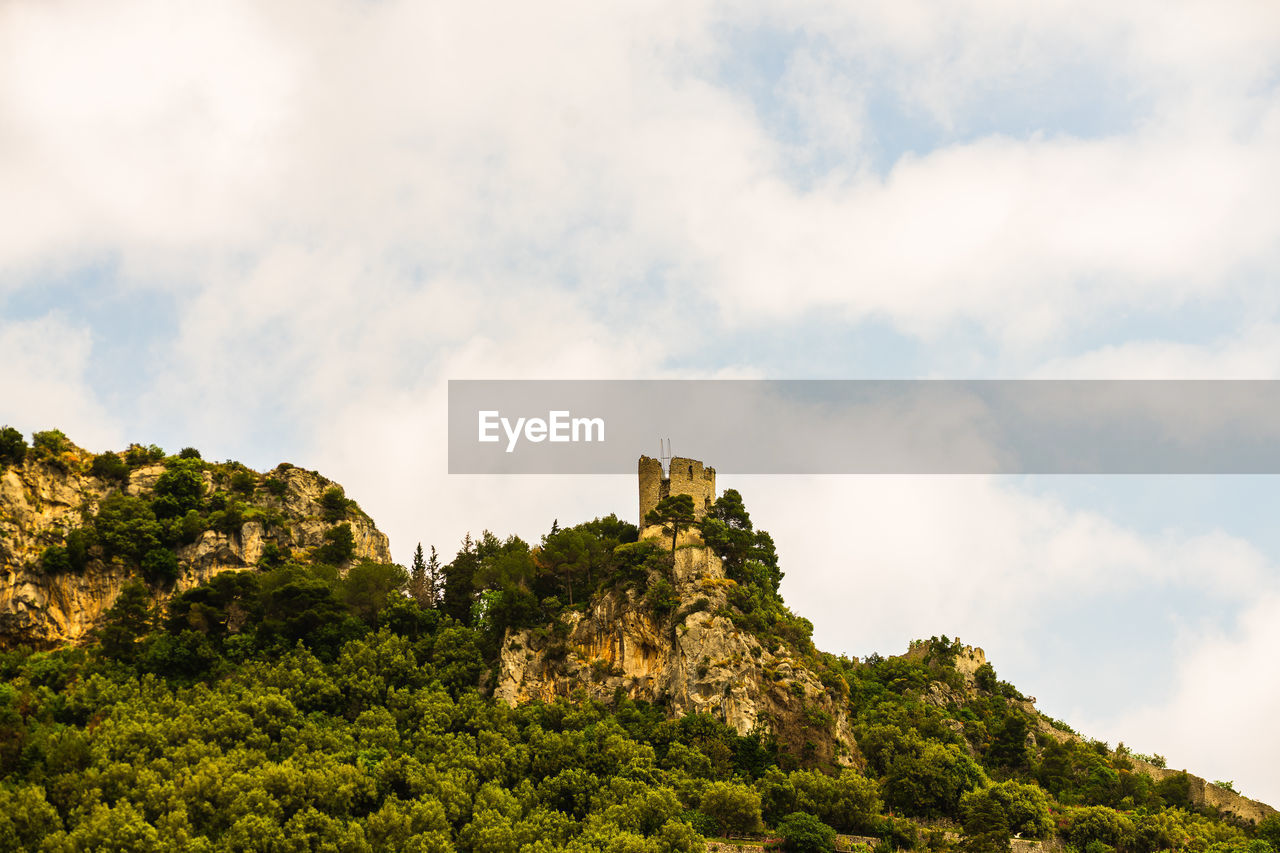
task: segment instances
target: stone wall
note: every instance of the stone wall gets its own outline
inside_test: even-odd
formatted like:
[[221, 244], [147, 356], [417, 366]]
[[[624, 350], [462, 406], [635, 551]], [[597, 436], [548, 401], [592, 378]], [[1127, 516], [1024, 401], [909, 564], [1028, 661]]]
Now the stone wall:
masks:
[[716, 499], [715, 468], [705, 467], [701, 461], [675, 456], [669, 461], [668, 476], [664, 477], [661, 462], [656, 459], [641, 455], [638, 465], [639, 504], [639, 525], [643, 528], [645, 516], [663, 499], [672, 495], [689, 494], [693, 499], [696, 518], [702, 519]]

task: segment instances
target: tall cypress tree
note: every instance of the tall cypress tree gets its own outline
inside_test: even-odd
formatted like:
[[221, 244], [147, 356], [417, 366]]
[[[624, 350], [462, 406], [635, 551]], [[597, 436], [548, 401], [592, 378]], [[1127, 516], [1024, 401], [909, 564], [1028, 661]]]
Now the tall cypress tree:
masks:
[[474, 577], [479, 561], [474, 542], [468, 532], [465, 538], [462, 547], [449, 565], [445, 566], [443, 571], [445, 583], [440, 609], [447, 615], [465, 625], [470, 625], [472, 620], [472, 608], [475, 598]]
[[409, 592], [411, 597], [421, 606], [430, 606], [427, 602], [427, 575], [423, 549], [420, 541], [416, 547], [413, 557], [410, 573]]
[[422, 605], [433, 608], [440, 604], [441, 595], [444, 584], [444, 577], [437, 550], [433, 544], [430, 551], [430, 556], [426, 563], [425, 570], [426, 590], [426, 600]]

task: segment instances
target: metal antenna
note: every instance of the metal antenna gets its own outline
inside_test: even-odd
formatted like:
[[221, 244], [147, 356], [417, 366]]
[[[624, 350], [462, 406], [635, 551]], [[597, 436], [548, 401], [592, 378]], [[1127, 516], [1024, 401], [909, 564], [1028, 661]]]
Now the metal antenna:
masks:
[[666, 447], [664, 452], [662, 437], [659, 441], [660, 448], [659, 453], [659, 460], [663, 471], [664, 477], [669, 477], [669, 469], [671, 457], [670, 444], [670, 438], [666, 439]]

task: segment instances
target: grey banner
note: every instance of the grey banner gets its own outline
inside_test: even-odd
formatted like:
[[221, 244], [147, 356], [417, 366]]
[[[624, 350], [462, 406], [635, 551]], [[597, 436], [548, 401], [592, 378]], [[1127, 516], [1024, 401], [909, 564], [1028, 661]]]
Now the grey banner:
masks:
[[455, 474], [634, 474], [639, 455], [657, 456], [660, 438], [669, 438], [675, 455], [699, 459], [728, 474], [1280, 474], [1280, 381], [854, 380], [453, 380], [449, 382], [449, 472]]

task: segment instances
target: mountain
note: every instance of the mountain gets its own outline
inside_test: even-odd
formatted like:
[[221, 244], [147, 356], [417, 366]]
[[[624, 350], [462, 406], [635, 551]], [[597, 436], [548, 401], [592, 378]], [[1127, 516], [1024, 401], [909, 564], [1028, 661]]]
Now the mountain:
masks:
[[783, 571], [769, 535], [755, 526], [738, 492], [716, 493], [713, 470], [691, 460], [640, 460], [640, 526], [610, 516], [551, 530], [535, 545], [487, 532], [466, 539], [451, 561], [415, 557], [412, 572], [391, 563], [386, 538], [336, 483], [285, 463], [267, 473], [137, 445], [119, 453], [88, 454], [54, 430], [25, 439], [0, 429], [0, 850], [282, 850], [691, 853], [718, 848], [713, 836], [733, 836], [740, 849], [829, 850], [857, 845], [963, 853], [1157, 853], [1277, 853], [1280, 818], [1271, 807], [1148, 757], [1080, 736], [1003, 680], [981, 650], [943, 636], [912, 642], [904, 655], [848, 658], [814, 648], [811, 623], [787, 609], [778, 592]]
[[[41, 648], [82, 641], [149, 556], [173, 576], [150, 590], [156, 605], [223, 572], [246, 569], [294, 553], [311, 553], [327, 544], [326, 534], [340, 524], [350, 528], [353, 547], [344, 564], [364, 559], [390, 563], [388, 540], [336, 484], [316, 473], [284, 464], [263, 475], [235, 462], [209, 464], [193, 455], [166, 458], [158, 448], [135, 446], [121, 453], [89, 454], [55, 431], [38, 434], [36, 446], [0, 469], [0, 648], [23, 644]], [[133, 544], [114, 541], [135, 534], [148, 541], [143, 552]], [[69, 563], [66, 548], [69, 538], [77, 554]]]

